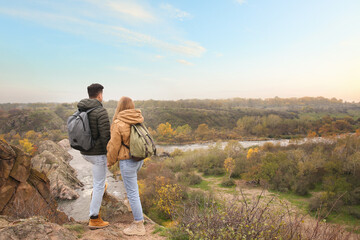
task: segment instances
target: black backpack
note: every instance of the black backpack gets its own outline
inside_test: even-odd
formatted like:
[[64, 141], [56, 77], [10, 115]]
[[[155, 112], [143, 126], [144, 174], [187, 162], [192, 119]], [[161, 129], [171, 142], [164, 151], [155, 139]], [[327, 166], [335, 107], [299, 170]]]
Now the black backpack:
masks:
[[85, 111], [79, 111], [81, 110], [76, 111], [73, 115], [68, 118], [67, 125], [69, 139], [71, 147], [77, 150], [83, 151], [87, 151], [94, 147], [95, 143], [92, 138], [90, 126], [88, 118], [88, 113], [99, 107], [95, 107]]

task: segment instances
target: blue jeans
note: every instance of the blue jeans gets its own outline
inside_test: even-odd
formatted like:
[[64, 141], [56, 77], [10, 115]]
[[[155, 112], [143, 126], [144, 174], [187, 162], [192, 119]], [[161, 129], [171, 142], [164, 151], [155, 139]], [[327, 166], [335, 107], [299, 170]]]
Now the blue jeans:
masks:
[[106, 173], [107, 157], [106, 155], [82, 155], [84, 159], [93, 164], [92, 170], [93, 174], [93, 192], [91, 201], [90, 206], [90, 212], [89, 216], [98, 216], [101, 205], [105, 188]]
[[143, 164], [143, 160], [139, 161], [135, 161], [131, 159], [128, 159], [124, 160], [120, 160], [119, 163], [121, 173], [124, 184], [132, 211], [133, 215], [135, 221], [138, 221], [143, 220], [143, 216], [142, 207], [139, 195], [139, 190], [137, 182], [137, 172], [139, 171]]

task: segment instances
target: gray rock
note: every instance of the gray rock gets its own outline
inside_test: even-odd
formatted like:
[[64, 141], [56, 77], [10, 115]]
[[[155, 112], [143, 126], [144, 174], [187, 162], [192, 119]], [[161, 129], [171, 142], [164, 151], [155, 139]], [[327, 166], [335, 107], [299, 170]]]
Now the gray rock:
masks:
[[76, 174], [76, 170], [69, 165], [69, 161], [73, 157], [61, 147], [55, 143], [51, 141], [45, 141], [40, 143], [39, 148], [39, 154], [32, 158], [31, 163], [33, 168], [39, 171], [42, 171], [46, 174], [50, 181], [50, 188], [52, 196], [58, 199], [68, 200], [77, 199], [79, 196], [76, 190], [84, 185], [77, 179]]

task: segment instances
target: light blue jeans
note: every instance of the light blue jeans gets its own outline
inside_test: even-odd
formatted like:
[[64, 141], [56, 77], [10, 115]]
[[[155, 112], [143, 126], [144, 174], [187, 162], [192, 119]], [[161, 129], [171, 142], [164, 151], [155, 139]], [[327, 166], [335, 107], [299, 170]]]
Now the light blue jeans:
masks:
[[89, 216], [98, 216], [101, 205], [105, 188], [106, 173], [107, 161], [107, 156], [105, 155], [82, 155], [84, 159], [93, 164], [92, 168], [93, 176], [93, 192], [91, 201], [90, 206], [90, 212]]
[[136, 161], [131, 159], [128, 159], [124, 160], [120, 160], [119, 163], [121, 173], [124, 184], [132, 211], [133, 215], [135, 221], [139, 221], [144, 219], [143, 216], [142, 207], [139, 195], [139, 190], [137, 182], [137, 173], [141, 168], [143, 164], [143, 160], [139, 161]]

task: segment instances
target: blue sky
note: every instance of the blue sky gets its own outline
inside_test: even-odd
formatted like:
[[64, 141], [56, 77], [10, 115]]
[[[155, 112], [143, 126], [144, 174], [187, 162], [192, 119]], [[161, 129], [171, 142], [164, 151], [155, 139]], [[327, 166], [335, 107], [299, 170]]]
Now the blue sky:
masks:
[[86, 85], [97, 82], [103, 84], [105, 100], [118, 99], [124, 95], [139, 99], [231, 98], [236, 97], [255, 98], [319, 96], [340, 98], [349, 101], [360, 102], [360, 0], [335, 1], [331, 0], [247, 0], [197, 1], [95, 0], [64, 0], [60, 1], [40, 0], [0, 0], [0, 102], [72, 102], [86, 97]]

